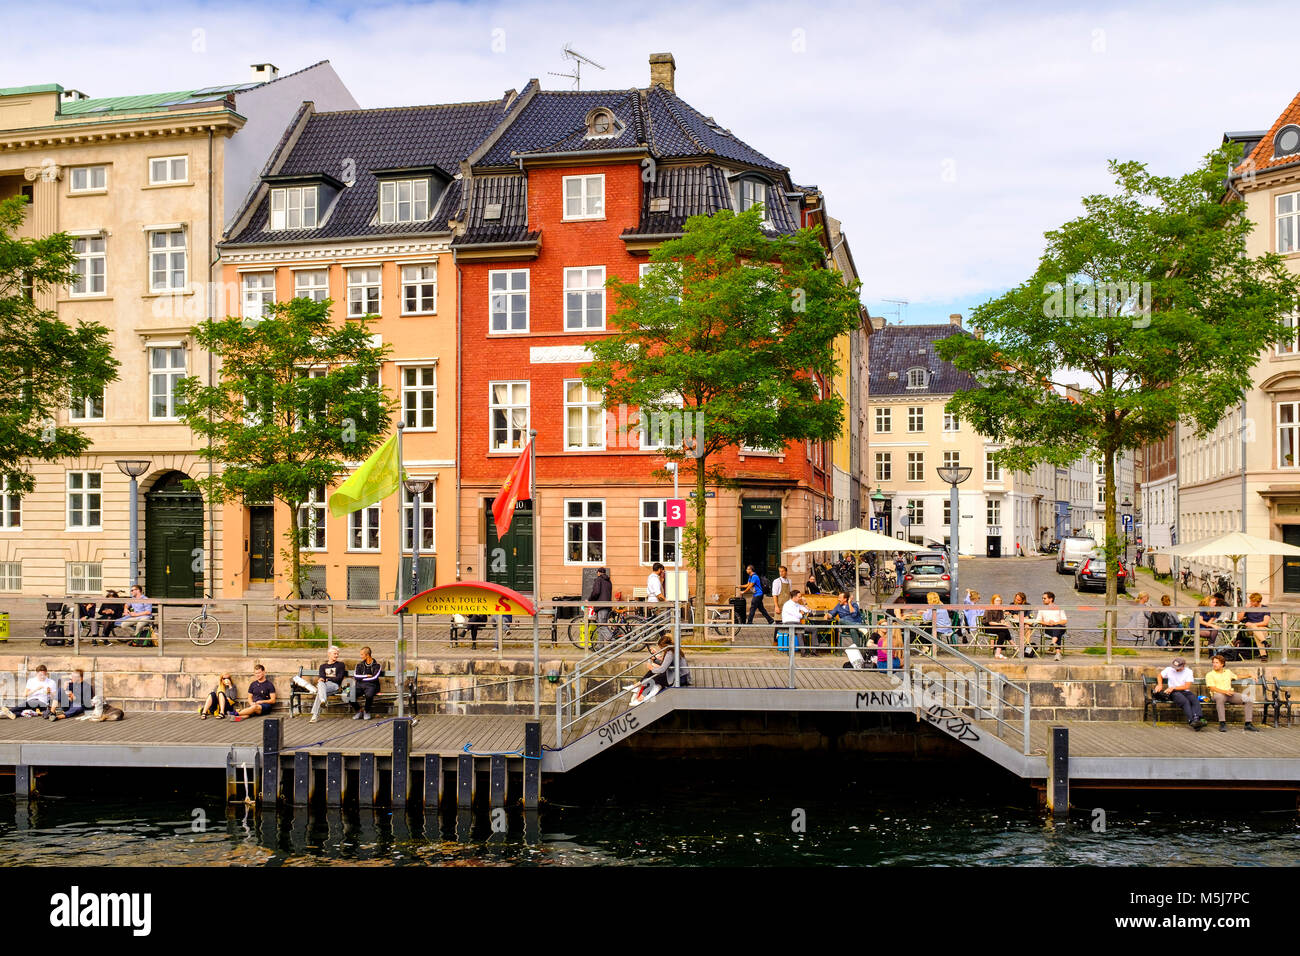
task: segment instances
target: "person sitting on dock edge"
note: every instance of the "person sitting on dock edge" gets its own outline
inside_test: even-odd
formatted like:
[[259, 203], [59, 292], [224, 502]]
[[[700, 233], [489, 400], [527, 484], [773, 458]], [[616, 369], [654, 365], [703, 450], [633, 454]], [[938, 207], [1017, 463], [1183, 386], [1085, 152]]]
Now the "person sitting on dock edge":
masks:
[[361, 649], [361, 658], [356, 667], [354, 675], [357, 693], [356, 704], [358, 709], [352, 719], [372, 720], [371, 711], [374, 699], [379, 690], [379, 680], [383, 675], [382, 668], [372, 656], [371, 648], [367, 646]]
[[268, 714], [273, 710], [276, 702], [276, 693], [273, 681], [268, 678], [264, 666], [259, 663], [254, 666], [254, 679], [250, 684], [248, 690], [250, 702], [248, 706], [238, 711], [234, 719], [238, 721], [245, 717]]
[[[1249, 731], [1257, 731], [1252, 722], [1252, 714], [1254, 699], [1253, 684], [1249, 678], [1240, 678], [1227, 668], [1225, 657], [1221, 654], [1215, 654], [1212, 659], [1212, 671], [1205, 676], [1206, 689], [1211, 693], [1216, 706], [1220, 732], [1226, 732], [1225, 703], [1243, 704], [1245, 717], [1244, 730]], [[1232, 685], [1235, 680], [1243, 680], [1250, 684], [1246, 697], [1233, 691]]]
[[222, 674], [219, 678], [215, 689], [209, 693], [204, 704], [200, 706], [199, 712], [201, 719], [205, 719], [209, 716], [213, 716], [218, 719], [238, 715], [238, 709], [236, 705], [237, 696], [234, 681], [230, 674]]
[[25, 686], [26, 708], [23, 712], [23, 716], [34, 716], [51, 710], [57, 693], [55, 682], [49, 677], [47, 666], [43, 664], [37, 666]]
[[1178, 657], [1172, 661], [1171, 666], [1160, 671], [1154, 693], [1159, 694], [1165, 693], [1165, 682], [1168, 682], [1167, 697], [1181, 707], [1191, 728], [1198, 731], [1208, 723], [1203, 717], [1200, 701], [1192, 690], [1195, 679], [1193, 670], [1187, 667], [1184, 658]]
[[[652, 654], [647, 665], [647, 674], [638, 685], [634, 685], [635, 692], [632, 701], [633, 706], [647, 701], [672, 685], [675, 663], [673, 640], [672, 635], [664, 634], [658, 640], [656, 649]], [[689, 668], [683, 653], [681, 657], [679, 686], [689, 686], [690, 682]]]
[[94, 690], [91, 682], [85, 680], [84, 670], [76, 668], [73, 672], [73, 678], [66, 683], [64, 689], [64, 695], [61, 701], [62, 710], [57, 712], [50, 710], [50, 720], [73, 718], [84, 713], [93, 707]]

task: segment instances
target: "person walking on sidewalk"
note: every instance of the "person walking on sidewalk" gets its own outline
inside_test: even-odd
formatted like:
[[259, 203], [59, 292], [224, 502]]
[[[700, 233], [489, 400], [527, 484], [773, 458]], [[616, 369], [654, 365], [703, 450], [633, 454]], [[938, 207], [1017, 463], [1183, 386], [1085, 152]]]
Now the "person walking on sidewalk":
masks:
[[752, 564], [746, 566], [747, 581], [746, 590], [751, 594], [751, 601], [746, 624], [754, 624], [755, 613], [761, 613], [769, 625], [773, 624], [774, 620], [767, 611], [764, 605], [764, 592], [761, 579]]

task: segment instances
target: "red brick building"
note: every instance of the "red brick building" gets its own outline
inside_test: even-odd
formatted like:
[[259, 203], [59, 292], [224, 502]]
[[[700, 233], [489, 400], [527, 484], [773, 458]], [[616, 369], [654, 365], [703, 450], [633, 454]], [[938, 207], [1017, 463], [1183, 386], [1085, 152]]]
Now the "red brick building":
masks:
[[[627, 435], [579, 381], [589, 340], [607, 333], [616, 306], [604, 285], [609, 278], [636, 281], [652, 247], [681, 233], [687, 216], [764, 204], [767, 226], [774, 234], [797, 231], [820, 201], [816, 189], [796, 187], [787, 171], [675, 96], [671, 56], [652, 57], [649, 89], [569, 92], [541, 91], [535, 79], [509, 107], [502, 125], [462, 165], [461, 233], [453, 242], [460, 288], [460, 382], [458, 575], [533, 590], [534, 509], [540, 529], [541, 595], [579, 594], [595, 567], [608, 566], [615, 589], [630, 598], [642, 586], [654, 560], [673, 566], [673, 535], [664, 525], [664, 503], [672, 486], [651, 476], [666, 458]], [[832, 489], [825, 443], [793, 443], [779, 452], [756, 450], [719, 456], [718, 461], [739, 487], [711, 489], [707, 522], [709, 592], [730, 598], [747, 562], [774, 575], [782, 550], [815, 535], [815, 520], [829, 515]], [[536, 503], [520, 502], [505, 540], [499, 540], [489, 505], [529, 436], [536, 428]]]

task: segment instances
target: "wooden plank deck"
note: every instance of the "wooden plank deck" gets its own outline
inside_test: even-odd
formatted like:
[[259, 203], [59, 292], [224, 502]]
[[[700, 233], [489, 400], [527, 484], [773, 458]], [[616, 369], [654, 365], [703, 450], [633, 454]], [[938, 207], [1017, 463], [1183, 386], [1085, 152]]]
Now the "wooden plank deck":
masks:
[[1266, 728], [1257, 733], [1246, 733], [1239, 721], [1229, 724], [1228, 733], [1220, 733], [1214, 720], [1200, 732], [1193, 731], [1184, 724], [1164, 723], [1157, 726], [1140, 722], [1092, 722], [1078, 721], [1056, 722], [1033, 722], [1030, 735], [1032, 748], [1046, 752], [1051, 728], [1057, 726], [1068, 727], [1071, 760], [1077, 757], [1155, 758], [1300, 759], [1300, 728]]

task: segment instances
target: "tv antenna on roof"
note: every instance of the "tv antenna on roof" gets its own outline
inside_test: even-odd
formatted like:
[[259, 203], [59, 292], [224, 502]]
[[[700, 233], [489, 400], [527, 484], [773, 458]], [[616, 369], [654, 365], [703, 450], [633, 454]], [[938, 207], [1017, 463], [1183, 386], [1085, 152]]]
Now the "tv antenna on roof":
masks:
[[897, 320], [898, 324], [902, 324], [906, 317], [906, 311], [909, 304], [909, 300], [900, 298], [884, 298], [881, 301], [895, 305], [897, 307], [892, 310], [882, 310], [882, 317], [887, 317], [892, 314]]
[[563, 48], [562, 55], [574, 61], [574, 73], [562, 73], [548, 70], [549, 75], [561, 76], [574, 80], [574, 90], [580, 90], [580, 76], [582, 63], [586, 63], [601, 70], [606, 69], [602, 65], [573, 49], [571, 44], [566, 43]]

